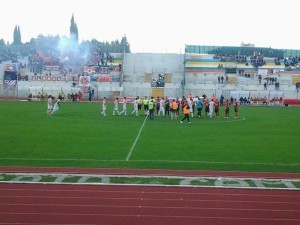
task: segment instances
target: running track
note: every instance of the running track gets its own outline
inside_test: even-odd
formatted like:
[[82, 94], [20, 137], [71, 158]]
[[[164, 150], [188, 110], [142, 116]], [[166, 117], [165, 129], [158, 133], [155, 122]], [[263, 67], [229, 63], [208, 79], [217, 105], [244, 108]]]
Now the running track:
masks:
[[[288, 190], [266, 190], [252, 189], [218, 188], [156, 187], [130, 185], [126, 186], [106, 185], [83, 185], [31, 184], [18, 184], [0, 183], [0, 224], [21, 224], [26, 225], [40, 224], [44, 225], [53, 224], [86, 224], [91, 225], [95, 224], [108, 225], [200, 225], [204, 224], [215, 225], [284, 225], [282, 224], [300, 225], [300, 191]], [[31, 168], [0, 167], [1, 171], [20, 172], [33, 172]], [[260, 177], [281, 177], [289, 175], [289, 178], [299, 177], [299, 174], [276, 174], [263, 173], [255, 175]], [[66, 171], [73, 169], [34, 168], [35, 172]], [[134, 174], [151, 174], [164, 173], [161, 171], [153, 171], [137, 170]], [[192, 173], [201, 173], [211, 176], [208, 171], [186, 172], [188, 177]], [[135, 170], [119, 170], [121, 174], [133, 173]], [[164, 171], [168, 174], [173, 173], [181, 174], [185, 171]], [[246, 174], [242, 177], [254, 177], [255, 173]], [[227, 172], [213, 172], [220, 175], [225, 176]], [[87, 170], [95, 173], [106, 170]], [[228, 176], [235, 176], [233, 172], [228, 172]], [[117, 170], [112, 170], [112, 173], [117, 173]], [[82, 173], [88, 171], [81, 169]], [[239, 173], [240, 178], [243, 173]]]

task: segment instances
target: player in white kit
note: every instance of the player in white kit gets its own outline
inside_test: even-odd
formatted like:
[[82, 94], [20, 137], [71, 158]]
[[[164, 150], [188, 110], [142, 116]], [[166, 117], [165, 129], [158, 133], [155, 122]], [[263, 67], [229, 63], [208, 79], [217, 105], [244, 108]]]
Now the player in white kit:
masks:
[[106, 108], [107, 102], [106, 101], [106, 97], [104, 97], [102, 101], [102, 110], [101, 114], [105, 116], [106, 116], [106, 112], [107, 106]]
[[124, 114], [126, 117], [127, 113], [127, 99], [128, 98], [124, 97], [122, 102], [123, 106], [123, 110], [120, 112], [120, 115]]

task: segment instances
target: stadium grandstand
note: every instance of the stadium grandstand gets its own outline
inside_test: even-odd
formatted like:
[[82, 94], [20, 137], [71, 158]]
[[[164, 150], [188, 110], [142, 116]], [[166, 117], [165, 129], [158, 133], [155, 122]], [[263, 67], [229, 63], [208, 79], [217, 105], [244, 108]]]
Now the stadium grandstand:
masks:
[[2, 60], [0, 64], [0, 97], [26, 98], [31, 94], [35, 100], [47, 95], [57, 96], [62, 93], [66, 96], [65, 99], [81, 91], [87, 99], [88, 93], [93, 89], [94, 99], [111, 98], [118, 96], [134, 97], [139, 96], [148, 96], [177, 98], [190, 95], [195, 96], [210, 95], [238, 98], [242, 97], [251, 98], [258, 98], [265, 97], [269, 99], [277, 98], [290, 99], [299, 99], [300, 69], [300, 50], [276, 49], [255, 47], [251, 45], [244, 45], [239, 47], [219, 46], [186, 45], [184, 54], [154, 53], [111, 53], [103, 55], [92, 55], [88, 60], [76, 61], [67, 56], [44, 56], [41, 51], [27, 57], [19, 56], [17, 60]]
[[[275, 97], [282, 98], [299, 98], [299, 88], [297, 88], [300, 80], [300, 70], [299, 66], [300, 58], [300, 50], [296, 50], [264, 48], [259, 48], [252, 46], [231, 47], [227, 46], [203, 46], [187, 45], [185, 51], [184, 69], [185, 79], [185, 87], [190, 92], [198, 95], [202, 92], [207, 93], [211, 91], [216, 94], [216, 96], [223, 94], [226, 99], [231, 96], [238, 97], [242, 96], [247, 97], [267, 97], [269, 100]], [[210, 91], [198, 90], [193, 86], [200, 87], [204, 89], [210, 89]]]

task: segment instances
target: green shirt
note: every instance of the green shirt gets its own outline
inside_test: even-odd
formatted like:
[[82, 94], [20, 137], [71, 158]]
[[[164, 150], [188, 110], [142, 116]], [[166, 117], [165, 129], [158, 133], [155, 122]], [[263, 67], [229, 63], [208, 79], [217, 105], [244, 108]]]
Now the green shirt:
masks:
[[154, 102], [153, 101], [149, 101], [148, 105], [149, 109], [153, 109], [154, 107]]
[[143, 101], [144, 105], [148, 105], [149, 100], [148, 99], [144, 99]]

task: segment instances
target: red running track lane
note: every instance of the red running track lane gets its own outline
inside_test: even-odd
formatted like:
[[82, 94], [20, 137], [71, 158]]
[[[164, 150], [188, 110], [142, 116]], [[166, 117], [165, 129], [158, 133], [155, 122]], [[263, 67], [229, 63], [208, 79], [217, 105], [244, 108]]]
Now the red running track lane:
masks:
[[223, 225], [300, 225], [300, 191], [284, 190], [269, 190], [225, 188], [165, 187], [101, 185], [29, 184], [16, 184], [0, 183], [0, 224], [15, 224], [30, 225], [37, 224], [48, 225], [67, 224], [71, 225], [80, 224], [91, 225], [95, 224], [103, 225]]

